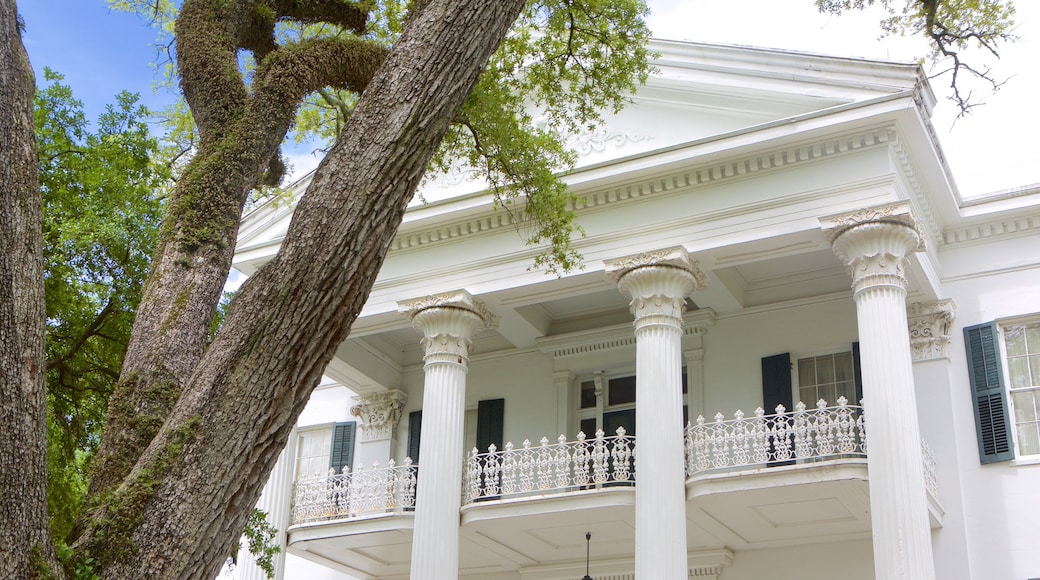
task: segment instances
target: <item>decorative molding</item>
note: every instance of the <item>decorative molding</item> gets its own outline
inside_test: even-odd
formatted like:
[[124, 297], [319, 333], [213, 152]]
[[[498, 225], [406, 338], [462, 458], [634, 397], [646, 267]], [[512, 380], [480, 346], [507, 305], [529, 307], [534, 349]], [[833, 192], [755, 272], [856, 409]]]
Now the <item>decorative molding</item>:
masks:
[[466, 290], [459, 290], [398, 302], [398, 311], [407, 317], [414, 319], [421, 311], [433, 308], [452, 308], [470, 311], [478, 316], [482, 321], [485, 329], [496, 328], [498, 321], [498, 316], [492, 312], [485, 304], [476, 300]]
[[819, 219], [821, 226], [835, 253], [846, 265], [853, 280], [854, 296], [867, 289], [885, 287], [896, 287], [905, 293], [907, 285], [906, 272], [908, 254], [923, 250], [923, 238], [917, 227], [907, 202], [898, 202]]
[[970, 244], [989, 241], [1001, 236], [1028, 235], [1040, 230], [1040, 216], [1034, 215], [1028, 215], [953, 229], [948, 229], [942, 232], [942, 240], [945, 245], [962, 244]]
[[651, 267], [671, 268], [685, 271], [693, 277], [694, 290], [704, 289], [707, 284], [707, 277], [700, 269], [697, 260], [691, 258], [685, 249], [681, 247], [674, 247], [655, 251], [642, 253], [604, 261], [605, 271], [611, 279], [620, 284], [625, 276], [636, 270]]
[[[636, 340], [631, 324], [622, 324], [607, 328], [581, 332], [576, 334], [539, 338], [541, 352], [549, 354], [555, 359], [561, 359], [597, 353], [629, 349], [634, 350]], [[716, 313], [710, 308], [703, 308], [686, 314], [683, 318], [683, 333], [687, 336], [702, 336], [710, 326], [715, 325]]]
[[351, 415], [362, 419], [362, 442], [391, 439], [399, 422], [402, 411], [408, 399], [408, 394], [398, 389], [386, 392], [374, 393], [356, 396], [352, 398], [353, 405], [350, 410]]
[[635, 346], [636, 340], [634, 334], [630, 336], [592, 342], [550, 349], [549, 351], [555, 359], [579, 356], [599, 352], [631, 348]]
[[592, 130], [585, 130], [575, 134], [565, 136], [565, 146], [576, 151], [579, 156], [586, 156], [595, 152], [602, 152], [606, 150], [608, 145], [613, 145], [619, 149], [630, 143], [638, 143], [653, 139], [651, 135], [631, 134], [622, 130], [613, 130], [602, 126]]
[[605, 270], [610, 277], [616, 281], [622, 293], [630, 299], [630, 310], [634, 316], [637, 335], [643, 327], [667, 325], [681, 332], [683, 315], [686, 310], [686, 297], [696, 290], [706, 288], [707, 277], [700, 269], [696, 260], [692, 260], [684, 248], [676, 247], [605, 261]]
[[916, 251], [923, 251], [925, 238], [908, 202], [902, 201], [889, 204], [860, 209], [850, 212], [828, 216], [819, 219], [822, 229], [827, 240], [833, 244], [844, 233], [858, 226], [879, 223], [902, 225], [912, 230], [919, 240]]
[[939, 301], [924, 303], [914, 303], [908, 306], [907, 311], [908, 324], [914, 362], [938, 359], [947, 357], [947, 348], [951, 339], [951, 332], [956, 314], [956, 306], [952, 300], [945, 299]]
[[476, 330], [484, 328], [495, 328], [499, 319], [483, 303], [476, 301], [467, 291], [459, 290], [401, 302], [398, 303], [399, 312], [412, 320], [413, 327], [423, 333], [422, 345], [425, 351], [424, 361], [426, 365], [437, 363], [455, 364], [468, 366], [472, 335]]
[[[576, 193], [571, 208], [577, 211], [631, 201], [651, 195], [667, 194], [676, 190], [702, 186], [732, 179], [740, 178], [881, 146], [887, 146], [897, 139], [895, 130], [891, 126], [878, 129], [792, 146], [780, 150], [714, 163], [639, 182], [616, 187]], [[489, 212], [481, 215], [428, 228], [399, 232], [390, 245], [391, 251], [400, 251], [454, 240], [458, 238], [485, 233], [508, 227], [515, 227], [514, 212]]]
[[734, 557], [732, 551], [726, 548], [716, 550], [712, 550], [690, 553], [687, 558], [689, 567], [688, 574], [690, 578], [709, 577], [721, 575], [725, 567], [731, 565]]

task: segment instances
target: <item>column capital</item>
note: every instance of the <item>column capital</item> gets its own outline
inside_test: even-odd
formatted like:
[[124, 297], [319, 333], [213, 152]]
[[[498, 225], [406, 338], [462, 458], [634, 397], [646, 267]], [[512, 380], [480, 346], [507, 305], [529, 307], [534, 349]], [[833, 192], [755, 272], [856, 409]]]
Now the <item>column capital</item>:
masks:
[[899, 202], [819, 219], [821, 226], [835, 253], [846, 265], [853, 280], [853, 287], [856, 295], [869, 288], [882, 287], [893, 287], [905, 291], [907, 284], [905, 273], [908, 254], [924, 249], [924, 238], [906, 202]]
[[696, 289], [702, 289], [706, 287], [707, 278], [699, 268], [697, 261], [689, 256], [688, 252], [682, 247], [673, 247], [650, 252], [646, 252], [607, 260], [604, 261], [606, 273], [616, 282], [620, 283], [621, 279], [634, 270], [647, 267], [668, 267], [688, 271], [695, 278], [697, 285]]
[[361, 441], [374, 441], [391, 439], [408, 398], [407, 393], [399, 390], [393, 390], [384, 392], [370, 393], [356, 396], [352, 398], [351, 415], [363, 419]]
[[631, 300], [630, 309], [635, 318], [637, 328], [647, 322], [658, 322], [681, 328], [686, 305], [685, 298], [694, 291], [706, 287], [706, 277], [695, 260], [690, 257], [684, 248], [677, 247], [605, 261], [606, 270], [609, 276], [616, 281], [622, 293]]
[[819, 219], [823, 231], [828, 241], [832, 244], [844, 233], [859, 226], [869, 224], [884, 224], [901, 225], [913, 230], [918, 240], [918, 246], [912, 251], [924, 251], [924, 236], [908, 202], [902, 201], [883, 205], [860, 209], [853, 211], [824, 217]]
[[484, 304], [476, 300], [466, 291], [460, 290], [399, 302], [398, 307], [400, 313], [410, 318], [415, 329], [423, 333], [422, 343], [425, 349], [425, 363], [441, 362], [468, 365], [468, 356], [472, 334], [479, 329], [494, 328], [499, 320]]
[[956, 306], [952, 300], [945, 299], [940, 301], [921, 303], [913, 303], [907, 307], [907, 315], [913, 361], [917, 362], [947, 357], [947, 348], [951, 339], [950, 334], [956, 314]]

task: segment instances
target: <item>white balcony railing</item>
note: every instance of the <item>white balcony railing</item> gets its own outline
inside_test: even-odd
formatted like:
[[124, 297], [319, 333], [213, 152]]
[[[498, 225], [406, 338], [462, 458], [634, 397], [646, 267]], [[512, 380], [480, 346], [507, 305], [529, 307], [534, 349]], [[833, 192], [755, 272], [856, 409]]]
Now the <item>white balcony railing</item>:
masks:
[[290, 525], [334, 519], [353, 518], [374, 514], [403, 511], [414, 507], [417, 468], [408, 457], [402, 466], [396, 466], [394, 461], [390, 460], [387, 467], [380, 468], [378, 463], [366, 471], [362, 466], [352, 473], [346, 468], [339, 475], [332, 468], [327, 476], [319, 476], [309, 480], [298, 481], [295, 485]]
[[[824, 460], [865, 458], [867, 453], [866, 426], [862, 407], [852, 405], [842, 396], [835, 407], [819, 400], [814, 410], [799, 402], [791, 414], [779, 405], [775, 414], [766, 415], [760, 407], [751, 418], [738, 410], [729, 421], [719, 412], [711, 424], [699, 416], [696, 424], [687, 424], [685, 445], [687, 477], [738, 471], [781, 463], [802, 465]], [[501, 452], [492, 445], [486, 454], [474, 448], [465, 462], [462, 505], [484, 500], [542, 496], [583, 491], [616, 485], [635, 485], [635, 438], [619, 428], [616, 436], [607, 437], [601, 429], [592, 440], [581, 433], [570, 443], [562, 434], [553, 445], [544, 436], [536, 447], [527, 439], [519, 449], [508, 443]], [[417, 468], [408, 458], [402, 466], [396, 466], [392, 459], [387, 466], [334, 473], [296, 482], [290, 525], [337, 519], [352, 519], [374, 514], [400, 512], [415, 508]], [[935, 460], [930, 448], [921, 441], [926, 490], [938, 498]]]
[[688, 424], [686, 430], [687, 476], [692, 477], [706, 472], [735, 470], [739, 468], [788, 462], [846, 457], [866, 457], [867, 443], [862, 407], [848, 404], [847, 398], [840, 397], [837, 406], [829, 406], [825, 400], [818, 401], [816, 409], [806, 409], [804, 403], [798, 402], [793, 413], [787, 413], [783, 405], [777, 405], [776, 414], [766, 415], [761, 407], [756, 409], [753, 417], [745, 417], [739, 409], [729, 421], [721, 413], [716, 414], [714, 423], [705, 423], [704, 418], [699, 416], [695, 425]]
[[635, 437], [626, 435], [623, 427], [618, 427], [616, 436], [606, 437], [602, 430], [597, 431], [595, 439], [586, 439], [585, 433], [579, 432], [576, 441], [567, 442], [565, 435], [560, 435], [555, 444], [549, 444], [549, 440], [543, 437], [538, 447], [532, 447], [530, 440], [524, 440], [522, 448], [514, 448], [511, 442], [507, 443], [504, 450], [498, 451], [493, 444], [486, 453], [480, 453], [474, 447], [467, 461], [464, 474], [463, 505], [485, 498], [495, 499], [576, 491], [609, 484], [634, 484], [634, 468]]

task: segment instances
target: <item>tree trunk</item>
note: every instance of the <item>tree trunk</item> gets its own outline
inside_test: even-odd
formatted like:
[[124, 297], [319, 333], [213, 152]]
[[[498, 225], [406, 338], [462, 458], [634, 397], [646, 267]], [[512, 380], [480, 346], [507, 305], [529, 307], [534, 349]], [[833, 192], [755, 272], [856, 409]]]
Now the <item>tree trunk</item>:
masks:
[[366, 300], [396, 229], [435, 149], [491, 56], [524, 4], [523, 0], [432, 0], [416, 16], [368, 86], [340, 138], [318, 170], [276, 258], [246, 283], [230, 307], [224, 326], [188, 380], [172, 414], [128, 476], [90, 520], [77, 547], [105, 557], [104, 578], [213, 578], [236, 540], [289, 433], [337, 346], [343, 341]]
[[[309, 92], [325, 86], [344, 86], [361, 91], [385, 57], [386, 50], [364, 40], [314, 41], [282, 49], [270, 48], [271, 58], [259, 61], [251, 88], [247, 88], [236, 63], [242, 39], [274, 34], [242, 16], [253, 14], [257, 0], [189, 0], [184, 3], [177, 24], [177, 54], [184, 92], [199, 127], [201, 141], [197, 153], [176, 185], [160, 234], [160, 241], [136, 316], [119, 381], [110, 400], [103, 437], [93, 467], [89, 494], [96, 500], [120, 484], [159, 430], [205, 352], [211, 323], [230, 268], [243, 205], [269, 166], [294, 119], [298, 102]], [[311, 0], [287, 5], [288, 12], [327, 5], [339, 8], [319, 14], [334, 22], [353, 24], [364, 17], [347, 5]]]
[[44, 374], [44, 310], [41, 211], [33, 116], [34, 76], [21, 40], [14, 0], [0, 0], [0, 393], [0, 515], [0, 577], [17, 579], [41, 577], [48, 570], [58, 576], [51, 542], [46, 507], [46, 404]]

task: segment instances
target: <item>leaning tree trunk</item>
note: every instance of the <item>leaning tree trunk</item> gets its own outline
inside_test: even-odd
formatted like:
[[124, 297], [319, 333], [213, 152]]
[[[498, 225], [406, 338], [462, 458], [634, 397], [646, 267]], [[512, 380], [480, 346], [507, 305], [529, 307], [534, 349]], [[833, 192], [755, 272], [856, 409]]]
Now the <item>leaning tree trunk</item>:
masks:
[[301, 201], [279, 255], [241, 288], [218, 335], [185, 385], [173, 412], [131, 472], [89, 522], [77, 548], [108, 555], [103, 572], [104, 578], [212, 578], [239, 534], [286, 439], [337, 346], [345, 339], [369, 292], [405, 210], [436, 147], [494, 51], [524, 4], [523, 0], [432, 0], [416, 15], [364, 93], [335, 146], [318, 169], [311, 186]]
[[21, 41], [14, 0], [0, 0], [0, 394], [0, 563], [0, 577], [17, 579], [39, 577], [49, 568], [57, 574], [48, 525], [46, 490], [46, 415], [44, 371], [44, 310], [41, 211], [33, 115], [34, 76]]
[[[160, 243], [136, 315], [119, 381], [110, 400], [103, 436], [93, 466], [89, 495], [95, 502], [121, 483], [159, 430], [205, 352], [211, 323], [230, 267], [242, 209], [249, 193], [261, 182], [266, 168], [279, 167], [278, 150], [294, 118], [298, 103], [310, 92], [326, 86], [342, 86], [362, 91], [385, 57], [386, 49], [359, 38], [313, 40], [285, 46], [275, 45], [274, 24], [278, 18], [320, 20], [358, 31], [364, 28], [366, 14], [342, 0], [296, 0], [278, 5], [265, 19], [256, 16], [263, 6], [256, 0], [185, 0], [177, 24], [177, 57], [183, 91], [201, 134], [198, 150], [176, 185], [160, 234]], [[237, 66], [241, 49], [252, 51], [258, 64], [250, 87]]]

